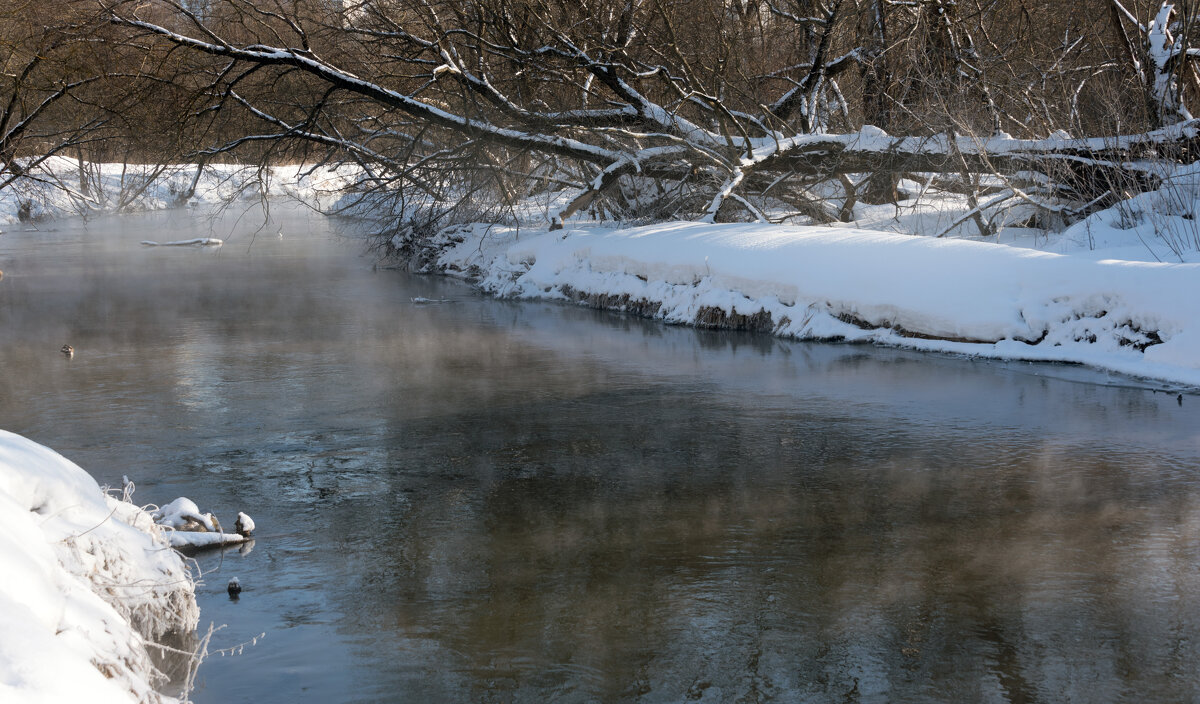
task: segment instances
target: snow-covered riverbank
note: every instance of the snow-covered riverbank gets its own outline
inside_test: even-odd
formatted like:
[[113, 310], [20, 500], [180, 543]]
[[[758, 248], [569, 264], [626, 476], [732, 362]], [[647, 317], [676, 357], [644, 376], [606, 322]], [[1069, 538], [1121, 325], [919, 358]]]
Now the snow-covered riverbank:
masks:
[[174, 701], [155, 691], [161, 679], [152, 662], [147, 644], [171, 630], [194, 630], [199, 616], [192, 577], [178, 554], [170, 548], [148, 513], [131, 503], [108, 496], [84, 470], [48, 448], [12, 433], [0, 431], [0, 584], [0, 701], [30, 703], [84, 702], [88, 704]]
[[[589, 226], [576, 219], [562, 232], [546, 232], [543, 215], [558, 211], [548, 203], [518, 207], [522, 228], [481, 225], [451, 228], [426, 241], [392, 240], [420, 269], [466, 277], [498, 296], [567, 300], [654, 317], [672, 323], [762, 331], [798, 339], [859, 341], [995, 358], [1078, 363], [1189, 387], [1200, 387], [1200, 262], [1200, 171], [1189, 167], [1172, 176], [1159, 190], [1139, 194], [1057, 232], [1007, 225], [986, 240], [972, 235], [967, 199], [953, 194], [928, 195], [893, 206], [853, 206], [854, 224], [816, 227], [751, 224], [670, 223], [631, 228]], [[0, 194], [0, 221], [226, 202], [237, 199], [283, 196], [376, 219], [374, 230], [386, 232], [414, 213], [391, 214], [390, 205], [345, 196], [345, 189], [361, 173], [353, 167], [311, 170], [296, 166], [254, 170], [225, 165], [158, 167], [83, 165], [59, 157], [44, 164], [45, 179], [20, 183]]]
[[1098, 259], [1094, 250], [1066, 255], [992, 243], [901, 235], [842, 227], [790, 227], [756, 224], [672, 223], [625, 229], [581, 228], [552, 232], [475, 227], [444, 232], [430, 244], [439, 250], [431, 269], [478, 280], [485, 291], [504, 297], [569, 300], [604, 308], [629, 311], [675, 323], [765, 331], [791, 338], [870, 342], [996, 358], [1080, 363], [1118, 372], [1190, 386], [1200, 386], [1200, 265]]

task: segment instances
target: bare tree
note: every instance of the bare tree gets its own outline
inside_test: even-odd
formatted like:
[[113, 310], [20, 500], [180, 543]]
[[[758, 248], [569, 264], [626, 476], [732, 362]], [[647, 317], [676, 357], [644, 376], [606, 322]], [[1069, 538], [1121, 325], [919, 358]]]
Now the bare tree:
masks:
[[34, 2], [18, 2], [0, 10], [0, 62], [4, 66], [0, 78], [0, 188], [7, 186], [15, 179], [28, 176], [37, 165], [54, 155], [76, 147], [105, 122], [105, 118], [93, 112], [65, 119], [65, 113], [78, 104], [87, 89], [101, 78], [98, 74], [85, 68], [86, 60], [82, 60], [87, 48], [81, 40], [89, 30], [86, 22], [81, 21], [78, 4], [65, 3], [56, 8], [58, 15], [52, 23], [34, 22]]
[[[1152, 160], [1187, 158], [1199, 129], [1184, 108], [1182, 79], [1192, 75], [1188, 42], [1193, 12], [1164, 1], [1152, 21], [1128, 33], [1124, 52], [1144, 68], [1147, 56], [1160, 63], [1142, 82], [1156, 97], [1157, 119], [1136, 123], [1131, 133], [1067, 137], [1060, 130], [1091, 128], [1078, 106], [1089, 96], [1129, 79], [1119, 70], [1117, 43], [1100, 41], [1052, 7], [1013, 0], [918, 0], [907, 4], [855, 0], [773, 0], [750, 2], [635, 0], [475, 0], [466, 3], [429, 0], [236, 0], [208, 3], [162, 0], [96, 0], [121, 50], [142, 52], [142, 77], [173, 85], [180, 91], [180, 116], [197, 159], [233, 154], [321, 163], [352, 161], [362, 167], [361, 193], [401, 193], [426, 203], [514, 203], [537, 191], [564, 193], [551, 214], [552, 228], [581, 211], [614, 208], [669, 216], [764, 219], [788, 206], [815, 219], [849, 218], [855, 200], [894, 201], [900, 175], [938, 172], [963, 182], [980, 232], [990, 232], [980, 175], [1002, 176], [1008, 199], [1083, 213], [1111, 199], [1113, 181], [1151, 186], [1159, 173]], [[832, 212], [812, 190], [816, 183], [841, 183], [843, 207]], [[1117, 0], [1087, 0], [1119, 14], [1118, 28], [1137, 22]], [[1040, 34], [1039, 25], [1064, 31], [1053, 43]]]

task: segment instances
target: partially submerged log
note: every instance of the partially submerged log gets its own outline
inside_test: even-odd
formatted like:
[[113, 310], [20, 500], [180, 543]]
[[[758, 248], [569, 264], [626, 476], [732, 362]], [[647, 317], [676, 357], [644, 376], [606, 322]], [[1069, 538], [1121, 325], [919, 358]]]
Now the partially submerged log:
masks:
[[182, 246], [199, 247], [218, 247], [224, 244], [223, 240], [216, 238], [192, 238], [194, 239], [164, 242], [151, 241], [147, 240], [140, 243], [145, 246], [174, 246], [178, 247]]

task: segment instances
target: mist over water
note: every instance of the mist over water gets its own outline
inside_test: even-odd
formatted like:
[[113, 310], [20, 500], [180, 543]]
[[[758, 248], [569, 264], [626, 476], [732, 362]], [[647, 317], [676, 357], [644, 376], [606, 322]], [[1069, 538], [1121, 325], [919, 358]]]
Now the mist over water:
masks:
[[[279, 205], [264, 226], [261, 212], [210, 220], [180, 211], [58, 224], [53, 232], [7, 232], [0, 242], [0, 426], [53, 447], [111, 485], [126, 473], [139, 484], [135, 500], [161, 504], [183, 494], [224, 518], [244, 509], [259, 525], [253, 549], [200, 555], [202, 623], [228, 624], [211, 636], [210, 651], [262, 639], [235, 656], [212, 655], [201, 667], [194, 699], [200, 703], [324, 701], [1186, 701], [1200, 692], [1200, 397], [1167, 395], [1087, 370], [966, 360], [857, 346], [789, 343], [757, 336], [696, 331], [561, 305], [493, 301], [456, 282], [374, 269], [360, 241], [337, 236], [338, 222]], [[221, 249], [142, 248], [137, 242], [210, 236], [227, 239]], [[237, 603], [224, 594], [232, 575], [245, 587]], [[416, 306], [415, 296], [454, 301]]]

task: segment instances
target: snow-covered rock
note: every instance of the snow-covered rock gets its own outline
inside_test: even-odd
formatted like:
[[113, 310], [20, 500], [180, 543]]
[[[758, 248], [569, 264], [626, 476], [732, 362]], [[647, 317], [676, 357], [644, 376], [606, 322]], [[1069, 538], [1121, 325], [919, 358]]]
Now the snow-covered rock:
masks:
[[202, 513], [195, 502], [186, 497], [180, 497], [152, 512], [151, 517], [159, 525], [174, 530], [185, 531], [218, 532], [219, 529], [211, 513]]
[[147, 512], [132, 504], [106, 495], [86, 472], [54, 451], [11, 432], [0, 432], [0, 702], [42, 703], [84, 702], [88, 704], [174, 701], [154, 691], [159, 677], [146, 650], [147, 639], [155, 639], [170, 630], [194, 630], [199, 616], [192, 578], [180, 556], [170, 548]]
[[244, 536], [249, 536], [255, 529], [255, 524], [252, 518], [243, 512], [238, 512], [234, 526], [236, 532]]

